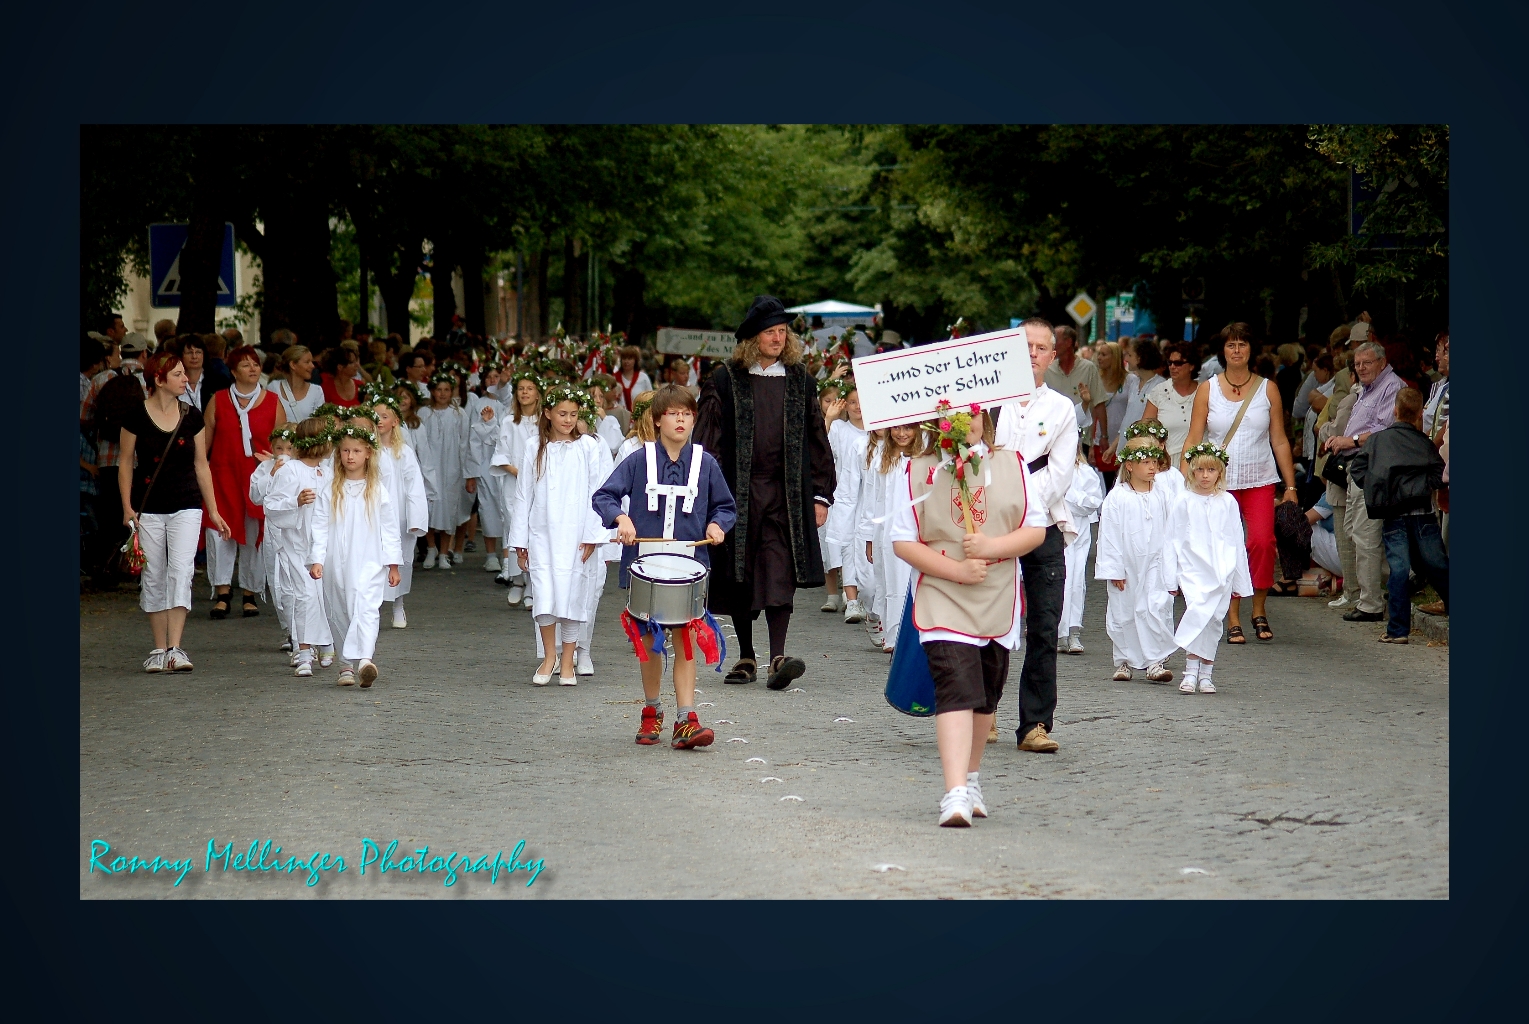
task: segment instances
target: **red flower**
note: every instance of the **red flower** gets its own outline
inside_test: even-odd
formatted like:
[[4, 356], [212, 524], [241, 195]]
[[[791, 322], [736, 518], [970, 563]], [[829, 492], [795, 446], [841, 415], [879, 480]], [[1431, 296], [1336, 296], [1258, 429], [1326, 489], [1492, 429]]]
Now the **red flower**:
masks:
[[939, 428], [941, 431], [950, 432], [953, 428], [952, 423], [948, 420], [941, 420], [939, 424]]
[[953, 446], [953, 441], [949, 438], [942, 438], [940, 442], [940, 448], [948, 450]]
[[982, 410], [981, 404], [973, 403], [970, 406], [970, 412], [974, 415], [980, 414]]

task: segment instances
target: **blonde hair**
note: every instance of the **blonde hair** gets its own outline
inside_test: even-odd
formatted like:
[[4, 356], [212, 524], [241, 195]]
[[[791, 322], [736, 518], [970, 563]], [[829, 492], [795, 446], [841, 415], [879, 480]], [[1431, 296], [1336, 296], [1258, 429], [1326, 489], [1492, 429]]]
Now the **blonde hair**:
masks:
[[[1138, 436], [1128, 440], [1121, 450], [1122, 455], [1128, 451], [1145, 448], [1162, 448], [1162, 443], [1150, 436]], [[1136, 463], [1122, 459], [1118, 466], [1119, 479], [1124, 481], [1129, 485], [1134, 479], [1132, 471]], [[1157, 459], [1160, 471], [1166, 467], [1167, 460], [1165, 455]]]
[[1225, 491], [1225, 477], [1226, 464], [1214, 456], [1207, 454], [1199, 454], [1189, 460], [1190, 479], [1185, 482], [1193, 491], [1193, 474], [1196, 469], [1206, 466], [1214, 467], [1218, 471], [1218, 475], [1214, 490], [1218, 493]]
[[[1112, 393], [1117, 392], [1123, 386], [1126, 374], [1121, 347], [1118, 343], [1105, 341], [1095, 344], [1094, 360], [1104, 386]], [[1104, 360], [1099, 357], [1107, 353], [1110, 357], [1111, 365], [1107, 368]]]
[[352, 440], [362, 444], [366, 451], [367, 457], [364, 479], [365, 483], [363, 498], [368, 518], [374, 521], [380, 486], [380, 469], [376, 456], [380, 453], [365, 442], [355, 438], [341, 437], [334, 447], [333, 458], [333, 480], [331, 486], [331, 510], [330, 517], [331, 527], [342, 516], [344, 501], [345, 470], [341, 462], [340, 449], [345, 441]]
[[[379, 440], [379, 444], [385, 446], [395, 458], [401, 457], [406, 446], [403, 437], [403, 425], [401, 417], [390, 407], [382, 403], [377, 403], [393, 415], [396, 422], [387, 440], [383, 441], [380, 427], [375, 431]], [[376, 425], [376, 419], [373, 415], [372, 422]], [[377, 408], [373, 406], [374, 414]]]
[[634, 407], [640, 403], [648, 403], [641, 415], [633, 415], [631, 419], [631, 425], [627, 437], [635, 437], [645, 443], [657, 440], [657, 432], [652, 416], [652, 402], [656, 395], [656, 390], [649, 390], [633, 396], [633, 403]]
[[[329, 423], [324, 418], [310, 417], [297, 424], [295, 428], [295, 440], [299, 441], [328, 436]], [[333, 451], [333, 445], [326, 440], [325, 443], [306, 448], [293, 444], [299, 458], [310, 458], [321, 459], [329, 457]]]
[[[759, 334], [738, 342], [731, 357], [732, 362], [746, 369], [760, 362]], [[786, 343], [779, 358], [780, 362], [787, 366], [795, 366], [803, 360], [804, 349], [800, 338], [788, 326]]]
[[891, 471], [901, 456], [905, 455], [912, 459], [931, 452], [930, 434], [918, 424], [912, 424], [915, 432], [912, 440], [905, 446], [899, 446], [892, 438], [892, 428], [886, 428], [885, 435], [880, 444], [880, 458], [877, 471], [884, 476]]

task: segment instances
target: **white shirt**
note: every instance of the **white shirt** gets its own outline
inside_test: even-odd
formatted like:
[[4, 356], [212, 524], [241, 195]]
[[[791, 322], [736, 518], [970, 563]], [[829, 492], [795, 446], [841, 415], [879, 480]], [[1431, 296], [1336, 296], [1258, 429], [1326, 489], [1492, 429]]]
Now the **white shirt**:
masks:
[[[920, 542], [917, 522], [907, 474], [904, 469], [901, 480], [893, 481], [891, 489], [892, 510], [887, 526], [887, 541], [889, 546], [899, 541]], [[1018, 650], [1023, 640], [1024, 630], [1022, 571], [1016, 561], [1016, 588], [1013, 624], [1009, 632], [997, 641], [1009, 650]], [[959, 642], [975, 646], [985, 646], [988, 640], [940, 629], [919, 630], [920, 643], [935, 641]], [[1027, 500], [1026, 511], [1022, 526], [1044, 528], [1049, 525], [1046, 510], [1033, 500]], [[1031, 483], [1032, 477], [1021, 459], [1021, 468], [1027, 495], [1033, 497], [1036, 492]], [[977, 450], [986, 456], [985, 446], [978, 446]], [[915, 579], [914, 590], [916, 594], [917, 583]]]
[[786, 376], [785, 366], [780, 360], [776, 360], [767, 368], [762, 367], [757, 363], [750, 366], [749, 371], [750, 375], [769, 376]]
[[1027, 472], [1032, 506], [1039, 506], [1045, 514], [1045, 526], [1058, 525], [1069, 543], [1078, 532], [1066, 508], [1065, 498], [1073, 477], [1078, 445], [1078, 434], [1074, 403], [1066, 396], [1042, 384], [1025, 404], [1013, 403], [1004, 406], [995, 434], [996, 446], [1019, 452], [1027, 466], [1044, 454], [1049, 456], [1048, 465], [1031, 474]]

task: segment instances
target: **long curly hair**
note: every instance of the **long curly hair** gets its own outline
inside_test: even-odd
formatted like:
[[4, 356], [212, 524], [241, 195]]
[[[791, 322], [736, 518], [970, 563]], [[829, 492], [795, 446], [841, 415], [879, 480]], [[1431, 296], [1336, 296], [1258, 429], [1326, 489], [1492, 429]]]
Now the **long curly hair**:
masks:
[[[732, 362], [746, 369], [760, 362], [759, 335], [738, 342], [731, 357]], [[800, 337], [788, 327], [786, 344], [779, 359], [786, 366], [798, 365], [804, 359], [804, 348]]]

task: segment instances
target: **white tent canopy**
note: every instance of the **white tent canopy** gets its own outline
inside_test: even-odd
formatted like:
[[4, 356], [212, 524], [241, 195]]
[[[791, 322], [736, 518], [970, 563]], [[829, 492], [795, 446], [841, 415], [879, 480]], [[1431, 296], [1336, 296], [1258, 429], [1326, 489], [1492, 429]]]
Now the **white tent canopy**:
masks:
[[808, 316], [839, 317], [871, 317], [879, 312], [876, 308], [833, 300], [826, 300], [820, 302], [788, 308], [786, 312], [803, 314]]

